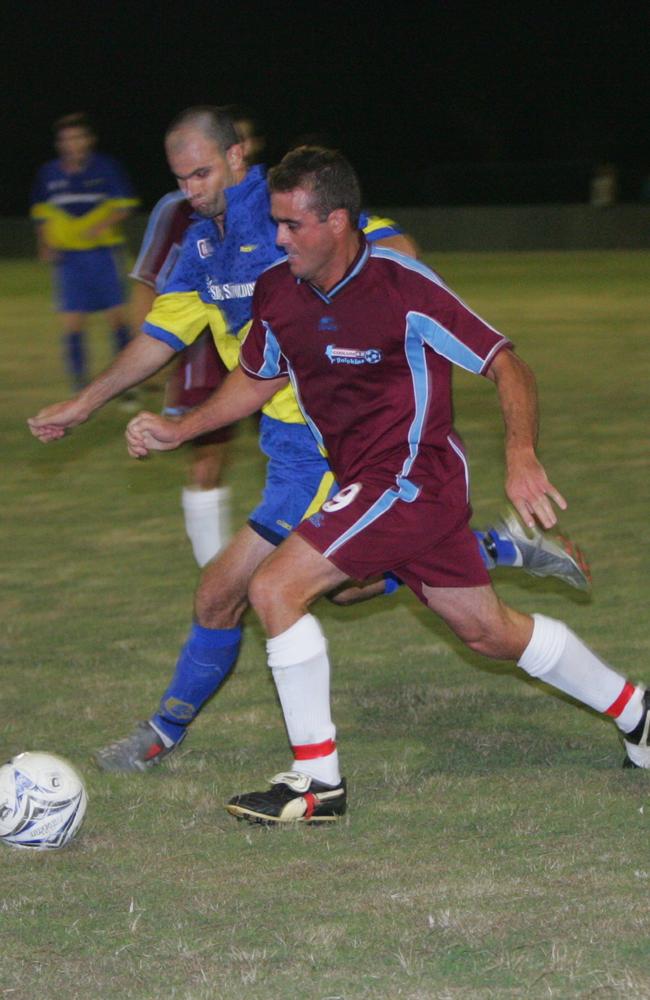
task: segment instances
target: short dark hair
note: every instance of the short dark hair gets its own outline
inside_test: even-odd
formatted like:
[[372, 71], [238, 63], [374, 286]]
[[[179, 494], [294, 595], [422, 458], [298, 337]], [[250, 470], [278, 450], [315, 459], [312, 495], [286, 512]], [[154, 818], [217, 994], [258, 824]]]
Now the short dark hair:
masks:
[[165, 134], [165, 140], [174, 132], [187, 127], [195, 128], [199, 130], [209, 139], [215, 143], [224, 154], [232, 146], [242, 142], [235, 126], [235, 120], [229, 108], [225, 106], [205, 105], [197, 105], [188, 108], [178, 114], [169, 125]]
[[57, 137], [61, 131], [71, 128], [83, 129], [92, 136], [96, 135], [95, 129], [89, 116], [84, 112], [75, 112], [58, 118], [53, 122], [52, 129], [55, 137]]
[[356, 227], [361, 209], [361, 192], [358, 177], [349, 162], [339, 151], [319, 146], [300, 146], [287, 153], [279, 164], [270, 170], [268, 176], [268, 184], [270, 192], [287, 192], [299, 187], [311, 191], [311, 209], [319, 215], [323, 221], [336, 209], [346, 209], [349, 215], [351, 224]]

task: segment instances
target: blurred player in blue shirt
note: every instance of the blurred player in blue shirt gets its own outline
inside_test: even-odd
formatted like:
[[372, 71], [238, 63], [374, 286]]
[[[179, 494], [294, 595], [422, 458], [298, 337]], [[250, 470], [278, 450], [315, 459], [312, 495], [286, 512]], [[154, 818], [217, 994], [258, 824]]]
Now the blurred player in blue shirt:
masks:
[[84, 329], [87, 313], [105, 311], [113, 333], [116, 351], [121, 350], [129, 340], [120, 250], [125, 241], [119, 225], [137, 204], [130, 182], [121, 165], [112, 158], [94, 151], [96, 137], [87, 117], [80, 113], [59, 118], [54, 125], [55, 141], [58, 157], [44, 164], [37, 173], [31, 196], [31, 216], [36, 223], [39, 259], [54, 264], [56, 306], [62, 318], [64, 357], [75, 391], [87, 382], [87, 366]]

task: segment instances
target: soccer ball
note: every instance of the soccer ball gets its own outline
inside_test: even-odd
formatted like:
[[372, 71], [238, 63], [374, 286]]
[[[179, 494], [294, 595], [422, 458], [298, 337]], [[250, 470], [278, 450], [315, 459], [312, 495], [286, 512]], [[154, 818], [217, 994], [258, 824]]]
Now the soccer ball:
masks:
[[15, 847], [39, 850], [58, 849], [69, 843], [79, 830], [86, 811], [87, 797], [82, 779], [73, 767], [64, 759], [43, 752], [23, 752], [0, 767], [0, 841]]

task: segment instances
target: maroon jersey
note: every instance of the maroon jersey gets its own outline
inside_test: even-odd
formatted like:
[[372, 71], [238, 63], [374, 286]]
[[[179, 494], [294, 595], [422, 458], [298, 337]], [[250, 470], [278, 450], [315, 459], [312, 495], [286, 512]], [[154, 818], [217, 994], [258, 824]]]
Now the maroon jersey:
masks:
[[421, 489], [443, 501], [458, 505], [467, 504], [466, 464], [461, 442], [453, 428], [451, 376], [453, 364], [480, 375], [485, 373], [497, 352], [511, 343], [471, 311], [429, 268], [393, 251], [362, 243], [358, 256], [337, 286], [326, 294], [309, 283], [293, 277], [285, 261], [272, 266], [259, 278], [255, 292], [253, 325], [241, 351], [241, 364], [246, 373], [258, 379], [290, 375], [306, 420], [327, 451], [333, 469], [341, 486], [360, 480], [396, 485], [400, 499], [414, 499]]
[[192, 208], [181, 191], [174, 191], [162, 197], [151, 212], [137, 259], [129, 276], [146, 284], [158, 291], [162, 289], [177, 260], [185, 231], [192, 222]]
[[[159, 291], [163, 288], [178, 259], [185, 232], [193, 220], [193, 209], [181, 191], [173, 191], [161, 198], [151, 213], [139, 253], [130, 276]], [[205, 401], [227, 376], [227, 369], [219, 357], [211, 333], [206, 333], [182, 352], [167, 383], [165, 405], [165, 412], [172, 414], [181, 414]], [[227, 440], [231, 435], [231, 427], [210, 435], [216, 441]]]

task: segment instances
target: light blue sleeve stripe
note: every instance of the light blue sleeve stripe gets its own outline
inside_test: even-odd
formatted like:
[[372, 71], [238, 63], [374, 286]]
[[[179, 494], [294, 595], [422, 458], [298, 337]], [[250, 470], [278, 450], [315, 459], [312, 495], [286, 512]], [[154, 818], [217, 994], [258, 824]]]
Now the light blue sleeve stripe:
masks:
[[371, 253], [373, 257], [388, 259], [392, 260], [406, 269], [419, 274], [423, 277], [438, 285], [453, 294], [439, 275], [425, 264], [420, 261], [410, 257], [390, 248], [385, 247], [370, 243]]
[[263, 362], [260, 367], [254, 374], [261, 378], [275, 378], [286, 373], [281, 370], [280, 361], [282, 354], [277, 340], [268, 323], [263, 320], [266, 335], [263, 356]]
[[411, 332], [430, 347], [438, 354], [458, 366], [475, 374], [480, 374], [485, 366], [485, 359], [477, 354], [464, 344], [448, 330], [439, 323], [428, 316], [417, 312], [409, 312], [407, 316], [407, 338]]

